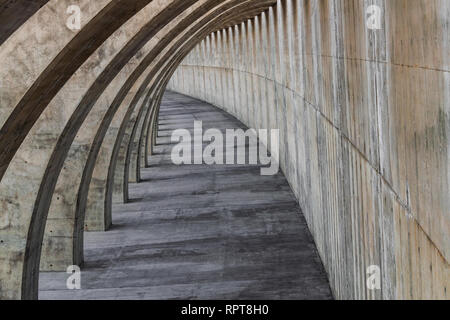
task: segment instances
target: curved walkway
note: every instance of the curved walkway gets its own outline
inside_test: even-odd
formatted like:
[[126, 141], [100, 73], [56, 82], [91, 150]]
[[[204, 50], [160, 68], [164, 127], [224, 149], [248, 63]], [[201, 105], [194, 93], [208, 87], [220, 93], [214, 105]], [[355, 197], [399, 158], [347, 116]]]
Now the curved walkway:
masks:
[[259, 166], [241, 165], [237, 166], [173, 165], [170, 159], [171, 148], [170, 139], [172, 130], [181, 128], [192, 129], [194, 120], [202, 120], [204, 131], [208, 128], [245, 128], [242, 123], [226, 113], [206, 103], [175, 93], [167, 92], [161, 105], [159, 135], [154, 155], [150, 159], [151, 167], [142, 170], [143, 182], [130, 185], [131, 203], [115, 206], [113, 216], [114, 227], [106, 233], [85, 233], [85, 263], [81, 276], [82, 290], [66, 290], [67, 273], [40, 273], [40, 299], [332, 299], [327, 278], [311, 236], [296, 200], [285, 178], [281, 173], [275, 176], [261, 176]]

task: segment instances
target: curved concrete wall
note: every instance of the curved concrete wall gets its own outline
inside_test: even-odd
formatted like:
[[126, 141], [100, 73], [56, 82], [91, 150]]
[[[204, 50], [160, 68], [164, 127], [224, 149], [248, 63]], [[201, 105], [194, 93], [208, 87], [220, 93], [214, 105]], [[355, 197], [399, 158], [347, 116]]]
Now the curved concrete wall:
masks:
[[[240, 25], [212, 33], [193, 50], [177, 70], [169, 84], [169, 88], [219, 106], [253, 128], [280, 128], [281, 137], [280, 162], [303, 210], [313, 234], [336, 297], [346, 299], [400, 299], [449, 298], [450, 220], [450, 34], [449, 26], [450, 4], [448, 0], [353, 0], [329, 1], [283, 0], [263, 14]], [[372, 264], [381, 268], [381, 290], [369, 290], [366, 285], [367, 270]], [[381, 29], [368, 29], [366, 11], [370, 4], [381, 7]]]
[[[83, 263], [83, 230], [106, 230], [110, 226], [112, 201], [127, 201], [128, 182], [139, 181], [139, 169], [146, 164], [145, 155], [151, 150], [160, 100], [166, 85], [176, 67], [195, 45], [213, 31], [257, 15], [274, 4], [275, 0], [134, 0], [70, 1], [51, 0], [39, 2], [23, 11], [25, 1], [16, 1], [0, 8], [2, 20], [0, 43], [1, 66], [0, 103], [0, 299], [37, 299], [39, 267], [43, 270], [65, 270], [68, 266]], [[66, 26], [68, 5], [78, 5], [82, 16], [80, 30], [71, 30]]]

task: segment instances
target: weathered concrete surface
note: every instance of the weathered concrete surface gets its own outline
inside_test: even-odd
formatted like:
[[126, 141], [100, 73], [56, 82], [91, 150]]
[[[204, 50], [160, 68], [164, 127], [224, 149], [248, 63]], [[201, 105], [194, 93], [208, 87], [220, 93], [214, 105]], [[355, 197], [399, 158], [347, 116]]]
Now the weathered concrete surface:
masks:
[[143, 183], [130, 185], [131, 203], [114, 206], [114, 226], [108, 233], [86, 233], [86, 262], [82, 272], [82, 290], [66, 290], [67, 273], [41, 273], [39, 299], [332, 299], [331, 293], [326, 276], [305, 221], [287, 181], [281, 173], [275, 176], [261, 176], [259, 166], [223, 166], [189, 165], [177, 166], [172, 164], [170, 154], [174, 145], [170, 143], [170, 132], [178, 128], [192, 129], [194, 120], [202, 120], [205, 128], [243, 128], [242, 124], [229, 115], [207, 104], [177, 94], [167, 93], [162, 104], [160, 118], [161, 137], [157, 139], [156, 154], [149, 159], [151, 167], [142, 171]]
[[[450, 279], [450, 141], [450, 75], [449, 2], [444, 0], [348, 1], [313, 1], [287, 0], [278, 2], [274, 9], [241, 25], [213, 33], [198, 46], [181, 65], [169, 85], [170, 89], [196, 97], [222, 107], [252, 128], [281, 128], [281, 166], [300, 203], [325, 265], [335, 297], [346, 299], [420, 299], [429, 298], [448, 299]], [[374, 3], [382, 8], [382, 30], [371, 30], [366, 27], [365, 9]], [[367, 290], [367, 268], [372, 265], [381, 267], [382, 290]]]
[[43, 6], [49, 0], [36, 0], [32, 1], [24, 0], [14, 0], [16, 1], [3, 0], [0, 4], [0, 20], [2, 23], [0, 26], [0, 45], [12, 34], [25, 22]]

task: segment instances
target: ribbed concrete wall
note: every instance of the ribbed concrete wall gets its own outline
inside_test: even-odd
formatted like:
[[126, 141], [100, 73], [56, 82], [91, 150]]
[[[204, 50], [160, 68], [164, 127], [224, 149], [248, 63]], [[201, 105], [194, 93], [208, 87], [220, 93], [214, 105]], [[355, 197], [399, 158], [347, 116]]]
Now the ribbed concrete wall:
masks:
[[[450, 6], [449, 0], [341, 0], [331, 1], [283, 0], [265, 13], [240, 25], [213, 33], [196, 47], [177, 70], [169, 84], [170, 89], [210, 102], [226, 110], [252, 128], [279, 128], [281, 132], [280, 164], [302, 207], [326, 268], [336, 297], [347, 299], [393, 299], [449, 298], [450, 220], [450, 34], [449, 26]], [[382, 290], [369, 290], [366, 286], [367, 268], [372, 265], [381, 266]], [[381, 29], [373, 30], [366, 27], [366, 8], [374, 4], [381, 8]]]

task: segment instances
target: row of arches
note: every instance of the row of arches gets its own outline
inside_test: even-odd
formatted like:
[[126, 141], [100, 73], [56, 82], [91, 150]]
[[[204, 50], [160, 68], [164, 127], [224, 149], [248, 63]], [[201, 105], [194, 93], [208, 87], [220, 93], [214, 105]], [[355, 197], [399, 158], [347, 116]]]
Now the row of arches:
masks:
[[[2, 32], [0, 52], [2, 63], [1, 72], [0, 155], [0, 299], [37, 299], [39, 270], [58, 271], [83, 263], [83, 231], [107, 230], [111, 224], [111, 206], [113, 202], [128, 201], [128, 183], [140, 181], [140, 168], [147, 165], [147, 155], [151, 152], [154, 141], [160, 101], [168, 81], [178, 65], [196, 44], [214, 30], [253, 17], [273, 5], [276, 1], [236, 0], [168, 0], [67, 1], [52, 0], [37, 2], [30, 10], [20, 11], [24, 1], [3, 5], [0, 10], [7, 17]], [[78, 5], [82, 14], [82, 29], [76, 32], [66, 27], [66, 10], [69, 5]]]

